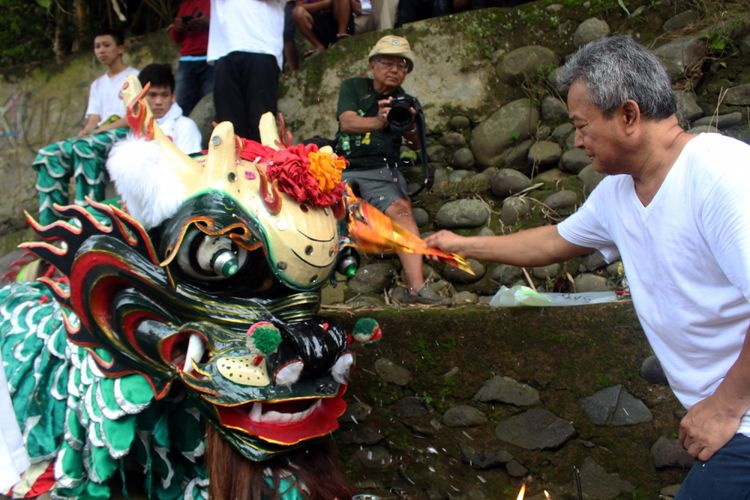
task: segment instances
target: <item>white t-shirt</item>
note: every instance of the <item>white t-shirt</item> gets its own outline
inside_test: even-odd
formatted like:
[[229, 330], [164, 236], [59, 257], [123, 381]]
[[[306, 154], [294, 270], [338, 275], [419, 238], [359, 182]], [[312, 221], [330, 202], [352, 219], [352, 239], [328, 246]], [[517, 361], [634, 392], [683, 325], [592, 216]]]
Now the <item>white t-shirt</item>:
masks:
[[[597, 249], [610, 261], [621, 255], [636, 311], [654, 351], [661, 362], [672, 389], [686, 409], [712, 394], [738, 356], [750, 323], [750, 145], [716, 134], [698, 135], [688, 142], [649, 205], [644, 207], [636, 196], [632, 177], [626, 175], [606, 176], [580, 209], [557, 226], [560, 235], [573, 244]], [[740, 432], [750, 436], [750, 411], [742, 420]]]
[[98, 115], [100, 118], [98, 125], [100, 125], [113, 115], [120, 117], [124, 117], [126, 111], [125, 104], [120, 97], [120, 92], [127, 76], [132, 75], [138, 75], [139, 71], [131, 67], [129, 67], [110, 78], [106, 73], [98, 78], [91, 84], [86, 115]]
[[196, 153], [201, 151], [201, 134], [197, 126], [193, 120], [188, 117], [183, 116], [181, 107], [175, 102], [164, 116], [156, 120], [157, 123], [165, 135], [169, 136], [179, 149], [188, 154]]
[[285, 0], [211, 0], [211, 10], [207, 59], [209, 64], [234, 51], [264, 54], [269, 54], [275, 57], [281, 70], [283, 62], [283, 42], [284, 10]]
[[2, 357], [0, 357], [0, 426], [1, 430], [0, 435], [0, 492], [5, 493], [14, 485], [20, 481], [20, 476], [29, 466], [29, 458], [26, 451], [11, 400], [3, 366]]

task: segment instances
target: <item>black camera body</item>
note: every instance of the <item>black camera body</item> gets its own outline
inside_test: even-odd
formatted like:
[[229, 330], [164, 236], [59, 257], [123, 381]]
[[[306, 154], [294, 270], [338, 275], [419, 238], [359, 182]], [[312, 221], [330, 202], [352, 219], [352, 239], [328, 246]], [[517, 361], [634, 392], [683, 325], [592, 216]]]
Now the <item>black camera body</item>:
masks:
[[413, 116], [410, 110], [412, 108], [416, 108], [416, 103], [411, 97], [405, 96], [398, 96], [393, 98], [389, 104], [391, 108], [388, 113], [386, 119], [389, 125], [391, 131], [398, 133], [403, 133], [408, 131], [412, 128]]

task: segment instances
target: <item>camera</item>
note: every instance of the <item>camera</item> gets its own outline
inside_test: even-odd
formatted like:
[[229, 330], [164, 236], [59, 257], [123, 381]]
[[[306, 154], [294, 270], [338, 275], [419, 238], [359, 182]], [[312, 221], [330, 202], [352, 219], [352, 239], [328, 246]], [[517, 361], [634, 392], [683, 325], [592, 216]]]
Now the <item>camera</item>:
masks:
[[412, 98], [405, 96], [397, 96], [399, 97], [394, 97], [390, 103], [390, 109], [387, 115], [386, 119], [392, 132], [403, 133], [408, 131], [412, 128], [413, 116], [410, 109], [416, 106]]

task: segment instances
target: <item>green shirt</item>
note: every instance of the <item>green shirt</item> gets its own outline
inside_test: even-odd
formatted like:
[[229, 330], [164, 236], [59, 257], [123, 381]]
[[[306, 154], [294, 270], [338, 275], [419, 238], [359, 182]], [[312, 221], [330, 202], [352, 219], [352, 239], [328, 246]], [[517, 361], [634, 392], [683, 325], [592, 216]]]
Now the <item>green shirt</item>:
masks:
[[[335, 149], [337, 154], [345, 157], [349, 162], [348, 169], [366, 169], [381, 168], [387, 163], [397, 163], [399, 156], [399, 151], [402, 138], [401, 134], [392, 132], [387, 128], [360, 134], [352, 133], [342, 133], [339, 126]], [[378, 108], [378, 101], [393, 96], [405, 96], [416, 99], [407, 95], [400, 86], [392, 94], [386, 95], [377, 93], [374, 88], [372, 79], [359, 77], [345, 80], [341, 87], [337, 110], [337, 119], [344, 111], [354, 111], [358, 116], [369, 117], [377, 116]]]

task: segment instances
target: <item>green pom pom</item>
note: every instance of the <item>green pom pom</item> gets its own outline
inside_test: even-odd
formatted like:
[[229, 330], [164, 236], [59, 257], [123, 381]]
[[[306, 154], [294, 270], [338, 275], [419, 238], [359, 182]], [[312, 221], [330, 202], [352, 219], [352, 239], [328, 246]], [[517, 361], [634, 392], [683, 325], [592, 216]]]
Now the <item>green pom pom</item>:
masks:
[[355, 324], [353, 330], [353, 334], [357, 336], [364, 335], [369, 335], [377, 329], [379, 328], [379, 324], [375, 319], [371, 318], [360, 318]]
[[254, 348], [265, 355], [268, 355], [276, 351], [281, 342], [281, 335], [278, 328], [270, 324], [265, 324], [254, 329], [251, 338]]

